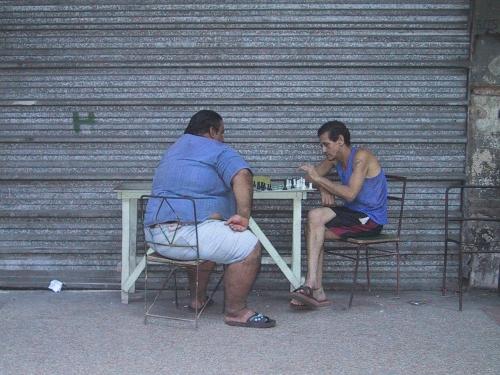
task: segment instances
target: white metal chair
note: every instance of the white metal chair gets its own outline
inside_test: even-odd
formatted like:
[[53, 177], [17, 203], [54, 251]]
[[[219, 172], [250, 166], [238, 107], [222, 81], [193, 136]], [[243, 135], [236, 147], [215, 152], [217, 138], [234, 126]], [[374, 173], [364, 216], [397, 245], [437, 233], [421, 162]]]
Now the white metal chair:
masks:
[[[200, 270], [200, 265], [206, 261], [199, 257], [198, 226], [196, 206], [194, 199], [184, 197], [176, 197], [145, 195], [140, 198], [139, 203], [140, 214], [143, 218], [147, 202], [151, 199], [155, 199], [159, 200], [156, 216], [161, 210], [168, 211], [175, 219], [173, 226], [177, 225], [173, 235], [170, 239], [166, 234], [161, 242], [156, 243], [146, 239], [144, 241], [146, 253], [144, 288], [145, 311], [144, 322], [146, 325], [148, 317], [178, 320], [193, 322], [196, 329], [198, 326], [198, 320], [204, 310], [212, 299], [223, 279], [223, 272], [203, 306], [193, 309], [193, 318], [185, 318], [179, 315], [167, 314], [154, 314], [152, 310], [162, 293], [167, 287], [170, 281], [173, 281], [174, 300], [176, 309], [179, 309], [179, 304], [177, 278], [177, 271], [182, 270], [194, 272], [195, 276], [195, 292], [198, 296], [198, 278]], [[152, 302], [148, 304], [148, 288], [149, 266], [168, 267], [170, 270], [166, 277], [159, 288]], [[186, 260], [181, 260], [170, 258], [160, 254], [153, 249], [156, 245], [160, 245], [164, 248], [170, 247], [191, 249], [195, 251], [195, 255], [192, 259]], [[181, 225], [193, 225], [195, 230], [195, 242], [190, 244], [182, 244], [176, 243], [176, 234]], [[175, 202], [182, 202], [191, 208], [188, 212], [184, 212], [185, 219], [177, 208]], [[151, 228], [145, 227], [145, 231], [151, 230]]]

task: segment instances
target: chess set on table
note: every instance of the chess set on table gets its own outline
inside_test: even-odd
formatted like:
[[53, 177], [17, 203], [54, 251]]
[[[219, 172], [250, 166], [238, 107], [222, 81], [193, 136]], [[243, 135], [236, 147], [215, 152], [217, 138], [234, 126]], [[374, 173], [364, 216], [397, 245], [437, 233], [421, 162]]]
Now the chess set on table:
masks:
[[274, 180], [267, 176], [253, 176], [253, 184], [254, 190], [261, 191], [270, 191], [293, 190], [314, 190], [312, 183], [306, 182], [303, 177], [297, 178], [276, 179]]

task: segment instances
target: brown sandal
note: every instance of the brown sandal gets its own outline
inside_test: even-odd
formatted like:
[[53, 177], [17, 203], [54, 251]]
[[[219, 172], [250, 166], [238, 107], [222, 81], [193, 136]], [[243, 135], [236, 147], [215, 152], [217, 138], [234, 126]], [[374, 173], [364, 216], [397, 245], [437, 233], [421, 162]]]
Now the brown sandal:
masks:
[[[289, 302], [289, 306], [292, 310], [299, 311], [306, 311], [311, 310], [313, 309], [309, 306], [301, 302], [299, 303], [295, 303], [291, 301], [295, 300], [293, 299]], [[300, 302], [299, 301], [296, 300], [296, 302]]]
[[316, 299], [313, 295], [313, 289], [310, 287], [305, 285], [304, 284], [290, 293], [291, 297], [296, 300], [302, 303], [312, 309], [316, 309], [316, 308], [329, 306], [333, 303], [328, 299], [320, 300]]

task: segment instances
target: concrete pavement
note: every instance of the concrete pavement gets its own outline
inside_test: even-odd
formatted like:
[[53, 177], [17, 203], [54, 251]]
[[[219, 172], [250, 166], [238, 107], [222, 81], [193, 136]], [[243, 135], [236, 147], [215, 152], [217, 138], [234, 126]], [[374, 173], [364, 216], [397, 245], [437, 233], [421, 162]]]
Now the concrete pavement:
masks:
[[394, 374], [500, 374], [500, 297], [492, 292], [477, 291], [464, 297], [464, 312], [458, 312], [457, 296], [442, 297], [438, 292], [403, 292], [400, 298], [394, 298], [392, 293], [370, 294], [361, 292], [355, 296], [353, 309], [346, 310], [347, 292], [327, 292], [335, 301], [332, 307], [312, 312], [297, 312], [289, 309], [287, 291], [253, 291], [250, 305], [278, 320], [277, 328], [263, 330], [229, 327], [223, 323], [221, 311], [221, 291], [216, 296], [216, 302], [202, 317], [197, 332], [188, 324], [158, 320], [143, 325], [143, 303], [139, 299], [127, 305], [121, 304], [119, 291], [63, 291], [57, 294], [50, 291], [0, 291], [0, 374], [52, 374], [121, 374]]

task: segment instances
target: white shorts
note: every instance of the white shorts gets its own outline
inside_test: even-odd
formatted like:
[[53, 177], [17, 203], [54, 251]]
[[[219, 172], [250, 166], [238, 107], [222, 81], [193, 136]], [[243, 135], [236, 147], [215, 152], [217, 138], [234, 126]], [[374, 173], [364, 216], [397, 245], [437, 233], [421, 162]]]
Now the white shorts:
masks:
[[[228, 264], [239, 262], [247, 258], [254, 249], [258, 241], [256, 237], [251, 231], [237, 232], [232, 230], [222, 220], [207, 220], [198, 224], [199, 258], [205, 260], [209, 260], [217, 263]], [[196, 234], [194, 225], [179, 225], [176, 223], [160, 224], [153, 227], [145, 227], [145, 238], [152, 249], [164, 256], [180, 260], [189, 260], [196, 259], [196, 250], [194, 246], [196, 242]]]

